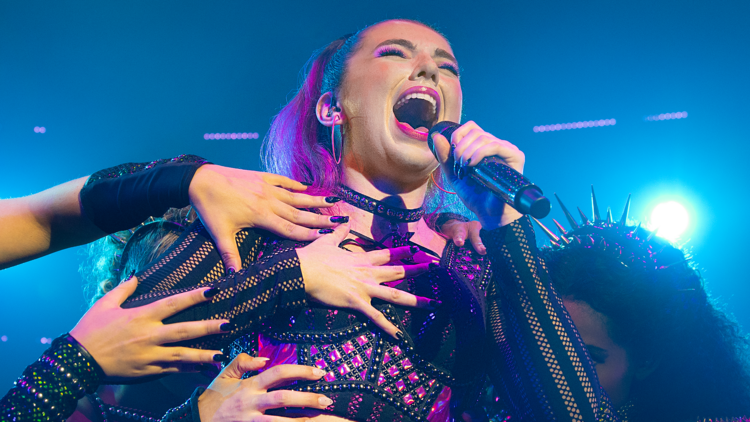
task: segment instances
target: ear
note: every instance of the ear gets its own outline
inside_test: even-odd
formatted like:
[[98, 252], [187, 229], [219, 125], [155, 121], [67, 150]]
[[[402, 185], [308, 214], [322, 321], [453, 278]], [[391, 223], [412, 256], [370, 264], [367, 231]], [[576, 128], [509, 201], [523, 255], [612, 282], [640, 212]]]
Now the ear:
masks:
[[645, 379], [650, 375], [657, 369], [661, 362], [661, 358], [654, 358], [647, 360], [638, 366], [635, 372], [634, 376], [636, 380], [641, 381]]
[[340, 103], [337, 101], [332, 106], [331, 102], [334, 97], [332, 92], [327, 92], [322, 94], [317, 103], [316, 108], [316, 114], [318, 119], [321, 124], [327, 127], [331, 127], [333, 125], [338, 125], [342, 124], [345, 117], [341, 109]]

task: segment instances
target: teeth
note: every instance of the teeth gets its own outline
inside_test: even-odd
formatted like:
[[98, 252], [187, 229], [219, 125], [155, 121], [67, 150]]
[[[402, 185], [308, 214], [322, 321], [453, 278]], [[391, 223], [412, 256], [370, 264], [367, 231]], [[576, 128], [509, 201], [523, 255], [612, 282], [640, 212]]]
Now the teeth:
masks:
[[435, 98], [427, 94], [419, 93], [412, 93], [400, 99], [395, 106], [395, 110], [399, 108], [409, 100], [412, 99], [421, 99], [429, 101], [432, 105], [434, 110], [432, 111], [436, 111], [437, 102]]

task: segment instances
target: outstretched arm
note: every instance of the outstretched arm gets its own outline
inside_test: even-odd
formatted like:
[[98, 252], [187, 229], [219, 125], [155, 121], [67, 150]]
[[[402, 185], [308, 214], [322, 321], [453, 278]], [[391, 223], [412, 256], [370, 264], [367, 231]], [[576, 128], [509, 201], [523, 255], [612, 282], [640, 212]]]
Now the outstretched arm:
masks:
[[161, 216], [169, 208], [180, 208], [192, 204], [217, 242], [225, 266], [237, 269], [241, 267], [240, 257], [233, 241], [236, 234], [243, 228], [262, 228], [296, 240], [313, 240], [321, 236], [316, 229], [335, 227], [329, 217], [299, 210], [299, 208], [322, 208], [334, 205], [322, 197], [312, 196], [301, 193], [307, 188], [303, 184], [279, 175], [228, 168], [209, 164], [202, 158], [190, 155], [146, 163], [129, 163], [96, 172], [92, 176], [80, 178], [23, 198], [0, 200], [0, 269], [16, 265], [67, 248], [91, 242], [107, 234], [134, 227], [151, 216]]
[[102, 237], [105, 233], [82, 215], [78, 200], [78, 195], [88, 177], [83, 177], [26, 197], [0, 200], [0, 253], [0, 269], [7, 268], [67, 248], [87, 243]]

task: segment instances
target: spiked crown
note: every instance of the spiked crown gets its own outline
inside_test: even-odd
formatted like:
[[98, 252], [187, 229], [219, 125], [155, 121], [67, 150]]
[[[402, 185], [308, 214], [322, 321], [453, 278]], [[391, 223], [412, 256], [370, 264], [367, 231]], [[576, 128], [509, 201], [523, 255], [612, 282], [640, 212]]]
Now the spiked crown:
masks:
[[[592, 207], [592, 220], [578, 207], [582, 222], [578, 222], [556, 194], [554, 194], [571, 228], [567, 230], [557, 220], [552, 219], [560, 235], [556, 234], [535, 218], [531, 217], [549, 238], [552, 250], [558, 250], [572, 248], [596, 249], [612, 253], [626, 267], [641, 267], [647, 270], [662, 270], [681, 263], [687, 263], [690, 258], [684, 257], [680, 260], [674, 261], [675, 253], [664, 254], [666, 259], [659, 255], [667, 249], [674, 249], [667, 241], [655, 237], [656, 231], [651, 231], [641, 228], [640, 224], [633, 226], [628, 226], [628, 217], [631, 201], [629, 194], [619, 221], [613, 221], [611, 209], [607, 209], [605, 219], [601, 216], [594, 189], [592, 185], [591, 189]], [[672, 259], [669, 263], [663, 261]]]

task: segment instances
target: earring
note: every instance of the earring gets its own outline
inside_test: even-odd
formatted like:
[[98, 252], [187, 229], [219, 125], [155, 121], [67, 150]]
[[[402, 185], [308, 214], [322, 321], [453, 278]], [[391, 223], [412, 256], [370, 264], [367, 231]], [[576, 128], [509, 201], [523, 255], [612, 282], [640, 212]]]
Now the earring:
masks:
[[[341, 118], [337, 115], [333, 115], [333, 122], [331, 128], [331, 148], [333, 157], [337, 165], [340, 164], [343, 151], [343, 146], [341, 132], [339, 126], [335, 124]], [[337, 148], [339, 152], [338, 157], [336, 153]]]
[[445, 189], [438, 184], [434, 177], [435, 171], [433, 171], [430, 176], [434, 185], [441, 191], [447, 194], [454, 194], [452, 195], [458, 194], [455, 192], [451, 192]]

